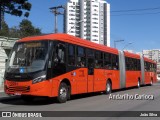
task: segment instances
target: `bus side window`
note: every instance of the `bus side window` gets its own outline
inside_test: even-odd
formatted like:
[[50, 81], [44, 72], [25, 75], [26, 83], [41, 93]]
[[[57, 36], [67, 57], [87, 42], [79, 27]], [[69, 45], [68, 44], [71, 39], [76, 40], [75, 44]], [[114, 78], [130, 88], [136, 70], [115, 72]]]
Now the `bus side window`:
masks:
[[55, 55], [54, 60], [54, 62], [59, 63], [65, 63], [65, 45], [61, 43], [58, 43], [56, 47]]
[[65, 60], [66, 52], [65, 54], [66, 50], [65, 51], [66, 48], [64, 43], [57, 43], [59, 44], [55, 44], [55, 48], [53, 62], [53, 69], [54, 73], [53, 71], [54, 76], [57, 76], [65, 73], [66, 71], [66, 65], [65, 61], [67, 60]]
[[88, 73], [89, 75], [93, 75], [94, 71], [94, 59], [92, 58], [88, 58]]
[[95, 53], [95, 68], [102, 68], [103, 66], [103, 52], [97, 51]]
[[85, 67], [86, 65], [86, 59], [85, 48], [81, 47], [78, 46], [77, 49], [77, 67]]
[[112, 55], [112, 69], [116, 70], [120, 69], [119, 68], [118, 60], [119, 62], [118, 57], [119, 56], [112, 54]]
[[137, 68], [139, 72], [141, 69], [141, 67], [140, 60], [137, 60]]
[[68, 65], [75, 66], [75, 46], [73, 45], [68, 45]]
[[133, 70], [133, 66], [132, 59], [133, 58], [125, 57], [125, 60], [126, 70], [129, 71]]
[[94, 54], [94, 50], [88, 49], [87, 50], [87, 61], [88, 69], [88, 73], [89, 75], [93, 75], [94, 73], [94, 63], [95, 59]]
[[111, 54], [107, 53], [105, 53], [104, 56], [104, 68], [107, 69], [112, 69], [111, 56]]

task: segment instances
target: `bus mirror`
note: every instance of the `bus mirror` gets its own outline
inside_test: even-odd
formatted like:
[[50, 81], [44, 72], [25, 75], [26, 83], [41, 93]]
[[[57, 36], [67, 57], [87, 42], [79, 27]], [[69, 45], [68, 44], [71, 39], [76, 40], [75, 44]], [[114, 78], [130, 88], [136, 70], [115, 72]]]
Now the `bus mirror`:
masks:
[[51, 61], [49, 60], [48, 64], [48, 68], [51, 68]]

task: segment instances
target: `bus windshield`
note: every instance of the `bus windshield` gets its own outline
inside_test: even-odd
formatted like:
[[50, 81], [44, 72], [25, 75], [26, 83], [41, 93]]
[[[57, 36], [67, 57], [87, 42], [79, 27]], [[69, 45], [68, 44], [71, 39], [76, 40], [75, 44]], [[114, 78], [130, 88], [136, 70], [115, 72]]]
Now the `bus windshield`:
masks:
[[39, 41], [33, 42], [34, 41], [30, 42], [20, 42], [15, 44], [12, 51], [11, 52], [10, 57], [9, 55], [9, 60], [6, 67], [6, 72], [15, 73], [28, 73], [33, 72], [40, 71], [44, 69], [45, 65], [48, 55], [48, 41]]

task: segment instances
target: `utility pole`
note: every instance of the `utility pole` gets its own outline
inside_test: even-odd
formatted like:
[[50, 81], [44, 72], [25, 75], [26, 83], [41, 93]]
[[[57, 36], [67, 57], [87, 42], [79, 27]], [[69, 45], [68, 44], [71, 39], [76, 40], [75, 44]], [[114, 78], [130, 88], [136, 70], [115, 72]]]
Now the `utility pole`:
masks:
[[54, 32], [57, 33], [58, 32], [57, 23], [58, 23], [57, 20], [57, 16], [60, 15], [64, 15], [64, 11], [63, 13], [57, 10], [61, 9], [65, 9], [64, 8], [61, 4], [61, 6], [52, 7], [50, 8], [51, 12], [55, 15], [55, 19], [54, 22], [55, 20]]

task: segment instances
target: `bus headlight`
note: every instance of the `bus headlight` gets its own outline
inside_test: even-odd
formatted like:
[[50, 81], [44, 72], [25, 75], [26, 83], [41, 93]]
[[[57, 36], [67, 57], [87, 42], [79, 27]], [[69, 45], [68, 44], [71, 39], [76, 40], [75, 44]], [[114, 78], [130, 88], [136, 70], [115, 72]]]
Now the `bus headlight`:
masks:
[[46, 75], [44, 75], [39, 77], [38, 77], [32, 80], [32, 84], [33, 84], [44, 81], [45, 79], [46, 81]]

